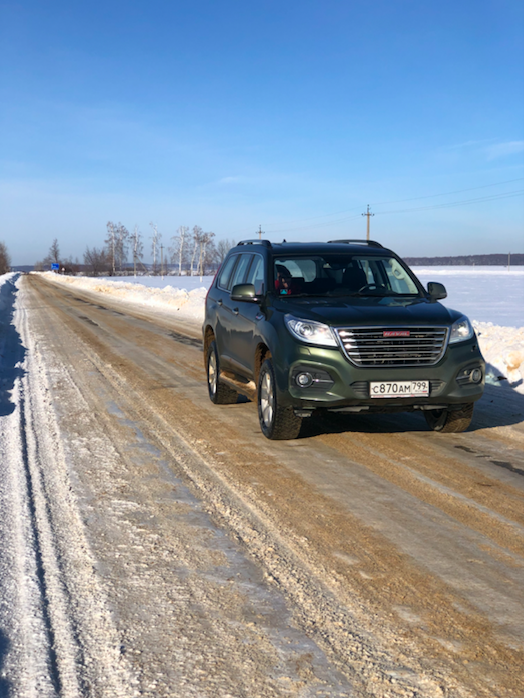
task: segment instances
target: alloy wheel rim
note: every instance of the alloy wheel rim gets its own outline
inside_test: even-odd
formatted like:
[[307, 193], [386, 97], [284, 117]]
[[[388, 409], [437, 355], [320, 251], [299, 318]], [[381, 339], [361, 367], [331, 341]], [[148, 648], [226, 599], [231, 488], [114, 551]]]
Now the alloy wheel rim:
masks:
[[274, 395], [273, 386], [270, 374], [266, 372], [263, 377], [261, 385], [260, 396], [260, 406], [262, 419], [266, 427], [270, 427], [273, 421], [274, 405]]
[[215, 395], [217, 388], [217, 379], [216, 360], [215, 353], [211, 353], [209, 358], [208, 365], [208, 382], [210, 391], [213, 396]]

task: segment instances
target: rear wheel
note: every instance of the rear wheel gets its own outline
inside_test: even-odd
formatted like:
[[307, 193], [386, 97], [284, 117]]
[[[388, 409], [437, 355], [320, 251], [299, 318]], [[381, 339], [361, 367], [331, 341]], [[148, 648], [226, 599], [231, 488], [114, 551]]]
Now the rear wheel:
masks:
[[238, 395], [236, 391], [221, 382], [219, 378], [219, 363], [217, 350], [215, 340], [208, 347], [206, 363], [207, 373], [207, 378], [209, 397], [214, 404], [233, 404], [237, 402]]
[[451, 411], [446, 409], [438, 410], [428, 410], [424, 412], [425, 419], [429, 427], [434, 431], [445, 433], [457, 433], [465, 431], [469, 426], [472, 419], [474, 403], [466, 404], [461, 410]]
[[287, 440], [296, 438], [300, 431], [302, 419], [295, 415], [292, 406], [281, 406], [278, 401], [274, 371], [271, 360], [267, 359], [262, 365], [259, 376], [257, 397], [259, 421], [262, 432], [269, 440]]

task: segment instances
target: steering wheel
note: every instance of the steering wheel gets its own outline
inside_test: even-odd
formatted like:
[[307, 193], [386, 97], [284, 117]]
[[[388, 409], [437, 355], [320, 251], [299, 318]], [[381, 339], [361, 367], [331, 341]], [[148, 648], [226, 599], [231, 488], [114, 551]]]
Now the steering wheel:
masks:
[[361, 293], [362, 291], [374, 288], [377, 289], [381, 288], [382, 289], [386, 288], [383, 284], [371, 283], [367, 283], [358, 290], [358, 293]]

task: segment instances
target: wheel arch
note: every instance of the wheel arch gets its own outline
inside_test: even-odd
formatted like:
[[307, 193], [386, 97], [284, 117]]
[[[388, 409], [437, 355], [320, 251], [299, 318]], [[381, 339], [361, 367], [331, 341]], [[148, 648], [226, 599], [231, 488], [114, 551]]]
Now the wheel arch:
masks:
[[271, 352], [267, 345], [261, 342], [257, 347], [255, 351], [254, 372], [254, 381], [257, 386], [261, 367], [264, 361], [272, 356]]
[[214, 331], [210, 325], [207, 325], [204, 331], [203, 342], [203, 346], [204, 364], [207, 370], [207, 356], [209, 347], [215, 339]]

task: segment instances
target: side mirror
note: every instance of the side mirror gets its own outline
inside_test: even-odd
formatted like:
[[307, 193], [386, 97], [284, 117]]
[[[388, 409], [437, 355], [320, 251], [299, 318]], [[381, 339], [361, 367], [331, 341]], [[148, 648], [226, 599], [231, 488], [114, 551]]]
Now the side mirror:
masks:
[[255, 288], [253, 284], [236, 284], [233, 288], [231, 294], [231, 300], [235, 301], [252, 302], [258, 302], [259, 298], [255, 294]]
[[443, 284], [436, 282], [428, 282], [427, 287], [429, 295], [432, 301], [436, 301], [447, 297], [447, 292]]

